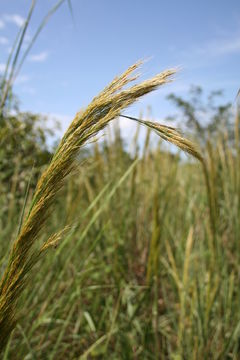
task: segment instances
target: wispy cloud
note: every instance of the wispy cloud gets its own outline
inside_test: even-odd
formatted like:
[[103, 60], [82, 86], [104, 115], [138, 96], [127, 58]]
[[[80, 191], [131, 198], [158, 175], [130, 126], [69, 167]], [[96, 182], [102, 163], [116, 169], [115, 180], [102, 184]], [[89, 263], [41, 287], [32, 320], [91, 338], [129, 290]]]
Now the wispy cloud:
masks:
[[66, 130], [70, 124], [73, 119], [74, 116], [73, 115], [69, 115], [56, 113], [48, 113], [46, 114], [45, 114], [47, 118], [47, 126], [52, 129], [58, 130], [58, 134], [56, 135], [63, 135], [63, 134]]
[[28, 82], [30, 79], [31, 78], [27, 75], [19, 75], [16, 79], [15, 84], [18, 85], [24, 84]]
[[9, 41], [6, 37], [2, 36], [0, 36], [0, 45], [6, 45], [10, 42]]
[[1, 20], [0, 21], [0, 29], [4, 28], [5, 27], [5, 23]]
[[15, 24], [16, 26], [20, 27], [24, 24], [25, 20], [20, 14], [5, 14], [3, 17], [3, 21]]
[[234, 36], [234, 37], [222, 39], [218, 39], [210, 42], [198, 48], [196, 48], [196, 53], [209, 56], [213, 56], [228, 55], [236, 53], [240, 53], [240, 34], [238, 34]]
[[36, 89], [30, 86], [25, 86], [21, 87], [21, 92], [29, 95], [35, 95], [36, 93]]
[[0, 63], [0, 74], [4, 73], [6, 66], [4, 63]]
[[188, 47], [178, 52], [178, 59], [189, 69], [193, 69], [205, 67], [210, 65], [210, 63], [215, 63], [220, 61], [230, 56], [235, 56], [240, 54], [240, 31], [234, 31], [236, 32], [225, 34], [220, 37], [213, 38], [209, 40], [204, 43]]
[[43, 62], [47, 59], [48, 55], [48, 52], [47, 51], [43, 51], [43, 52], [36, 54], [31, 55], [28, 60], [32, 62]]
[[[19, 75], [14, 82], [16, 85], [20, 85], [27, 84], [29, 82], [30, 78], [28, 75]], [[6, 66], [4, 63], [0, 63], [0, 74], [3, 74], [5, 70]]]

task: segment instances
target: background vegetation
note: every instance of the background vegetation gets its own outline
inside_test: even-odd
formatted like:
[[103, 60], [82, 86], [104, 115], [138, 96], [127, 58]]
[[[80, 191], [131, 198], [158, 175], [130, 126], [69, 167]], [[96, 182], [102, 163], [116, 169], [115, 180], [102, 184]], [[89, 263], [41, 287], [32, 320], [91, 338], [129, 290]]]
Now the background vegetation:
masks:
[[[21, 319], [8, 344], [3, 359], [57, 359], [94, 358], [129, 359], [133, 358], [156, 359], [239, 359], [239, 215], [240, 210], [239, 137], [239, 123], [236, 115], [234, 142], [228, 135], [232, 127], [226, 128], [222, 126], [202, 143], [202, 151], [205, 155], [210, 189], [206, 188], [202, 169], [200, 163], [170, 153], [160, 140], [157, 148], [151, 148], [151, 139], [154, 135], [149, 130], [139, 155], [138, 127], [132, 141], [132, 154], [126, 152], [118, 125], [108, 130], [101, 145], [94, 143], [87, 153], [79, 157], [79, 175], [71, 177], [57, 199], [56, 207], [41, 235], [40, 242], [59, 229], [59, 225], [72, 224], [59, 246], [39, 262], [32, 278], [21, 299]], [[29, 182], [34, 188], [38, 171], [42, 171], [50, 156], [44, 133], [39, 128], [39, 116], [19, 113], [14, 116], [6, 115], [1, 130], [1, 218], [1, 268], [3, 269], [9, 249], [18, 229], [20, 213]], [[34, 161], [36, 176], [29, 177]], [[32, 192], [30, 190], [27, 203], [30, 204]]]

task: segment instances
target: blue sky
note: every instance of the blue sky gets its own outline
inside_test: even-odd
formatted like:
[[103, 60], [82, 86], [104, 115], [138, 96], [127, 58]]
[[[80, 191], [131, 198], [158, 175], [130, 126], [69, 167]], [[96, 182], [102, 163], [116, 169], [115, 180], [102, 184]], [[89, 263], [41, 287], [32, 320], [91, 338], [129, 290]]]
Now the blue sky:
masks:
[[[224, 89], [225, 99], [233, 102], [240, 85], [240, 1], [234, 0], [204, 0], [200, 1], [180, 0], [159, 1], [127, 0], [116, 1], [110, 0], [72, 0], [74, 22], [66, 2], [53, 16], [43, 30], [31, 51], [14, 86], [14, 90], [19, 97], [22, 109], [49, 114], [55, 114], [61, 119], [64, 129], [79, 108], [85, 106], [114, 77], [139, 59], [151, 58], [142, 68], [143, 78], [149, 77], [169, 67], [182, 66], [175, 82], [148, 96], [127, 112], [132, 115], [138, 115], [141, 109], [145, 110], [147, 105], [151, 105], [154, 118], [161, 119], [175, 111], [165, 98], [168, 93], [173, 92], [179, 95], [185, 96], [191, 84], [201, 85], [207, 92], [216, 89]], [[8, 54], [17, 32], [26, 17], [31, 1], [27, 0], [0, 0], [0, 71], [3, 71]], [[57, 0], [38, 0], [26, 38], [27, 44], [43, 17]]]

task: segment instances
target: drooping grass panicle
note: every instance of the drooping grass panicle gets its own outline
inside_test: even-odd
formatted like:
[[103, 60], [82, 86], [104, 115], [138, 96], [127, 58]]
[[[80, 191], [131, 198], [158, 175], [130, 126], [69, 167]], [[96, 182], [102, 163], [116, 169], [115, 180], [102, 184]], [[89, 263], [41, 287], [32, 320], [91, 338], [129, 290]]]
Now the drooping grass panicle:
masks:
[[203, 162], [203, 158], [196, 146], [189, 140], [185, 138], [173, 127], [168, 126], [157, 123], [125, 115], [121, 115], [121, 117], [127, 118], [133, 120], [146, 126], [151, 129], [152, 129], [163, 139], [175, 145], [181, 149], [182, 150], [188, 153], [200, 161]]

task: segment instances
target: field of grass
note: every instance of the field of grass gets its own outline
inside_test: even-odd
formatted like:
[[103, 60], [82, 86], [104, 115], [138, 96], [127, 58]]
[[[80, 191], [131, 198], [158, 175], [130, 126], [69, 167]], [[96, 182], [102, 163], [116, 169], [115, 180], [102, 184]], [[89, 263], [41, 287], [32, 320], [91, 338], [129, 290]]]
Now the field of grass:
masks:
[[[12, 87], [36, 39], [51, 17], [66, 0], [58, 0], [42, 20], [26, 49], [21, 53], [21, 47], [37, 1], [32, 1], [26, 20], [19, 32], [10, 52], [5, 71], [0, 80], [0, 337], [0, 358], [4, 360], [126, 359], [181, 360], [240, 360], [240, 161], [239, 116], [236, 114], [234, 129], [228, 123], [216, 116], [207, 141], [193, 136], [193, 142], [172, 127], [158, 124], [151, 119], [131, 118], [121, 112], [140, 98], [172, 80], [175, 69], [168, 70], [144, 82], [131, 86], [131, 82], [139, 78], [133, 74], [140, 64], [135, 64], [103, 90], [86, 109], [78, 113], [53, 155], [46, 146], [45, 132], [38, 125], [38, 115], [11, 112], [14, 107]], [[123, 117], [136, 122], [136, 132], [130, 136], [130, 151], [126, 151], [119, 125]], [[144, 141], [138, 137], [141, 125], [147, 128]], [[101, 142], [95, 139], [104, 128], [105, 134]], [[218, 114], [226, 114], [223, 105]], [[69, 9], [72, 14], [71, 1], [67, 1]], [[185, 102], [187, 110], [192, 108]]]
[[[162, 139], [156, 148], [150, 147], [154, 132], [148, 128], [142, 152], [139, 152], [138, 127], [132, 140], [131, 155], [125, 151], [117, 123], [111, 131], [108, 127], [102, 144], [93, 143], [90, 154], [85, 158], [78, 157], [78, 169], [67, 181], [54, 201], [54, 206], [34, 245], [50, 244], [48, 251], [31, 271], [31, 275], [20, 299], [20, 318], [2, 354], [3, 360], [42, 359], [209, 359], [240, 359], [240, 289], [239, 285], [240, 267], [240, 169], [239, 124], [236, 116], [235, 140], [230, 142], [226, 131], [202, 147], [201, 152], [204, 158], [202, 163], [189, 157], [183, 159], [180, 152], [174, 155], [167, 150]], [[7, 210], [0, 223], [0, 252], [2, 274], [7, 262], [8, 252], [19, 230], [19, 208], [15, 199], [15, 187], [13, 186]], [[56, 236], [62, 239], [58, 242], [49, 236], [59, 231], [59, 225], [64, 231]], [[25, 214], [29, 211], [32, 199], [31, 191], [26, 204]], [[18, 174], [16, 170], [14, 182], [18, 183]], [[22, 205], [26, 195], [22, 192]]]

